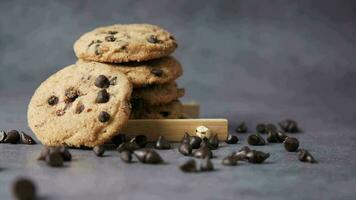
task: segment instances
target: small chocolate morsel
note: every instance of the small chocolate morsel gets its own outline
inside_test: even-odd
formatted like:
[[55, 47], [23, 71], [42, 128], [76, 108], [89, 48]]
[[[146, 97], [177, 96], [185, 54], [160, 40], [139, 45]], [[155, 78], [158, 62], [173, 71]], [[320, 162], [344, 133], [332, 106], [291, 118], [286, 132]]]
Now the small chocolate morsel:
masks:
[[207, 158], [212, 158], [213, 156], [212, 152], [209, 148], [208, 146], [203, 146], [201, 147], [194, 152], [194, 157], [198, 158], [202, 158], [203, 159], [209, 157]]
[[111, 140], [116, 146], [118, 146], [127, 141], [126, 135], [124, 134], [117, 134], [119, 135], [115, 135]]
[[113, 35], [118, 33], [118, 31], [109, 30], [108, 33], [108, 34], [112, 34]]
[[185, 143], [189, 144], [190, 142], [190, 137], [189, 133], [185, 132], [185, 133], [181, 141], [181, 143]]
[[158, 77], [162, 77], [163, 73], [163, 70], [162, 70], [158, 68], [153, 68], [151, 71], [152, 74]]
[[237, 164], [237, 160], [239, 160], [234, 157], [235, 156], [229, 155], [231, 156], [227, 156], [222, 159], [222, 164], [228, 166], [236, 166]]
[[53, 167], [58, 167], [63, 166], [63, 158], [59, 151], [58, 153], [57, 151], [55, 152], [51, 152], [46, 155], [46, 164]]
[[110, 120], [110, 116], [107, 112], [103, 111], [101, 111], [98, 117], [99, 121], [103, 123], [104, 123]]
[[109, 79], [105, 76], [103, 75], [99, 75], [96, 79], [94, 84], [95, 84], [96, 87], [101, 88], [108, 88], [110, 84], [110, 83]]
[[201, 171], [212, 171], [214, 170], [214, 166], [209, 157], [205, 158], [201, 163], [200, 168]]
[[235, 132], [240, 133], [246, 133], [247, 131], [247, 127], [243, 121], [242, 123], [237, 126], [235, 130]]
[[144, 135], [137, 135], [129, 141], [131, 142], [129, 143], [134, 143], [138, 145], [140, 148], [144, 148], [148, 142], [147, 139], [148, 138]]
[[105, 37], [105, 41], [110, 42], [114, 42], [116, 39], [113, 35], [109, 35]]
[[16, 179], [14, 183], [13, 182], [12, 190], [13, 194], [17, 200], [36, 200], [37, 198], [37, 192], [35, 183], [31, 180], [27, 178], [21, 178], [23, 177]]
[[79, 95], [79, 91], [72, 87], [71, 87], [65, 90], [65, 103], [70, 103], [75, 101], [77, 97], [78, 99]]
[[98, 103], [107, 103], [109, 101], [110, 97], [110, 96], [106, 89], [102, 89], [104, 90], [100, 90], [97, 95], [95, 102]]
[[171, 143], [170, 145], [169, 141], [166, 140], [163, 136], [159, 136], [159, 137], [155, 145], [155, 148], [158, 149], [170, 149], [171, 147]]
[[15, 144], [19, 142], [20, 140], [20, 135], [18, 131], [16, 130], [12, 130], [8, 132], [6, 137], [4, 141], [4, 143], [8, 143]]
[[21, 132], [21, 138], [20, 136], [21, 140], [21, 143], [31, 145], [37, 144], [36, 142], [33, 138], [22, 131]]
[[248, 143], [248, 144], [253, 145], [265, 145], [266, 142], [265, 141], [259, 134], [253, 134], [249, 135], [247, 139]]
[[265, 153], [261, 151], [252, 150], [250, 151], [246, 154], [246, 159], [247, 157], [248, 162], [252, 163], [256, 163], [259, 164], [265, 161], [270, 155], [269, 153]]
[[263, 133], [261, 134], [266, 133], [267, 133], [266, 125], [261, 123], [256, 125], [256, 131], [259, 133]]
[[225, 139], [225, 143], [230, 144], [236, 144], [238, 141], [238, 137], [234, 135], [229, 134], [226, 140]]
[[155, 44], [160, 42], [161, 41], [156, 38], [158, 37], [154, 35], [150, 35], [148, 39], [146, 40], [150, 43], [151, 43]]
[[287, 137], [287, 136], [283, 131], [279, 130], [277, 132], [278, 139], [281, 144]]
[[291, 119], [287, 119], [278, 123], [282, 130], [288, 133], [294, 133], [299, 132], [299, 130], [297, 122]]
[[60, 152], [64, 161], [70, 161], [72, 160], [72, 156], [67, 147], [65, 146], [61, 146], [59, 149]]
[[187, 161], [179, 167], [181, 171], [188, 173], [194, 172], [198, 172], [197, 171], [196, 161], [194, 159], [190, 159]]
[[101, 157], [102, 157], [105, 152], [105, 150], [104, 146], [98, 145], [99, 146], [95, 146], [93, 149], [94, 152], [96, 156]]
[[127, 163], [130, 163], [132, 159], [132, 156], [130, 151], [126, 150], [125, 150], [121, 152], [120, 155], [121, 160]]
[[141, 150], [136, 150], [135, 149], [134, 154], [139, 161], [143, 163], [152, 164], [157, 164], [163, 162], [162, 158], [161, 157], [157, 152], [152, 149], [139, 149]]
[[187, 156], [191, 154], [192, 152], [192, 148], [190, 144], [188, 143], [181, 143], [179, 146], [178, 151], [185, 156]]
[[267, 141], [270, 143], [280, 143], [279, 136], [278, 138], [278, 133], [275, 131], [269, 131], [267, 137]]
[[197, 149], [199, 148], [202, 141], [202, 139], [200, 137], [196, 136], [191, 136], [190, 139], [190, 144], [193, 149]]
[[304, 149], [301, 149], [299, 150], [298, 159], [302, 162], [316, 163], [317, 162], [314, 158], [310, 153], [308, 150]]
[[2, 130], [0, 132], [0, 143], [3, 143], [7, 136], [6, 132]]
[[246, 156], [248, 152], [252, 151], [251, 150], [248, 146], [246, 146], [242, 147], [238, 152], [231, 153], [233, 154], [230, 156], [232, 156], [237, 160], [246, 160], [247, 158]]
[[284, 146], [287, 151], [291, 152], [295, 152], [297, 151], [299, 146], [299, 142], [297, 138], [292, 137], [288, 137], [284, 140], [283, 144], [284, 142]]
[[208, 139], [210, 149], [214, 150], [218, 148], [219, 146], [219, 140], [217, 134], [213, 135], [215, 136], [209, 138], [209, 141]]
[[49, 105], [51, 105], [52, 106], [57, 104], [59, 99], [57, 98], [59, 97], [57, 97], [53, 95], [49, 97], [47, 101]]

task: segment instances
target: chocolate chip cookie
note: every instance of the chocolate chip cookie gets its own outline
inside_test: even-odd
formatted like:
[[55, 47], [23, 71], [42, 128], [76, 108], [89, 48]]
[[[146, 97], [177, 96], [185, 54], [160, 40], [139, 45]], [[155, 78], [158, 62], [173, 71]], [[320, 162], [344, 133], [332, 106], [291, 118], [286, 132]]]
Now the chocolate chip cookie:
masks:
[[64, 68], [51, 76], [38, 87], [31, 100], [28, 107], [28, 122], [30, 127], [37, 137], [44, 145], [55, 146], [64, 144], [76, 147], [84, 146], [91, 147], [102, 144], [115, 135], [126, 123], [130, 115], [130, 105], [129, 101], [132, 90], [132, 85], [125, 75], [121, 73], [119, 69], [104, 65], [99, 68], [84, 64], [77, 63]]
[[131, 119], [174, 119], [181, 118], [183, 115], [183, 106], [180, 101], [174, 101], [167, 104], [156, 106], [148, 106], [143, 103], [145, 102], [131, 102], [132, 106], [132, 112], [130, 118]]
[[143, 100], [146, 104], [151, 105], [159, 105], [166, 104], [184, 96], [185, 92], [186, 91], [182, 88], [178, 88], [177, 84], [175, 82], [171, 82], [163, 85], [150, 85], [145, 87], [139, 88], [134, 89], [132, 93], [132, 100], [136, 100], [139, 99]]
[[133, 61], [137, 61], [137, 62], [159, 58], [169, 55], [177, 48], [177, 44], [173, 36], [167, 31], [158, 26], [147, 24], [117, 24], [109, 26], [97, 28], [81, 36], [74, 44], [74, 50], [77, 57], [87, 60], [102, 62], [108, 62], [117, 63]]
[[78, 60], [77, 63], [86, 63], [86, 65], [97, 68], [105, 67], [110, 66], [116, 68], [126, 75], [132, 83], [135, 88], [142, 87], [147, 86], [145, 85], [155, 84], [159, 85], [171, 82], [178, 78], [181, 74], [182, 76], [183, 70], [179, 62], [172, 56], [162, 58], [143, 62], [133, 62], [117, 64], [103, 63], [91, 61], [82, 60]]

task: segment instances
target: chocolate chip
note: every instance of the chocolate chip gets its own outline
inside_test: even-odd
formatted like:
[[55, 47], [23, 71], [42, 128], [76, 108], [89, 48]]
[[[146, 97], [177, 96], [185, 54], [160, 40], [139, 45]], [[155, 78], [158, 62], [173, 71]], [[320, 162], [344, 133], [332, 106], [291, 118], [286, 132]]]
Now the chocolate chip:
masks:
[[283, 131], [279, 130], [277, 132], [279, 142], [283, 142], [287, 137], [287, 136]]
[[122, 151], [120, 154], [120, 156], [121, 160], [127, 163], [130, 163], [132, 159], [132, 156], [130, 151], [124, 150], [126, 151]]
[[45, 160], [47, 155], [48, 155], [50, 151], [49, 147], [45, 146], [42, 148], [42, 149], [38, 158], [38, 160], [43, 160], [44, 161]]
[[299, 132], [299, 130], [298, 125], [296, 121], [289, 119], [287, 119], [278, 123], [282, 130], [288, 133], [294, 133]]
[[238, 141], [238, 137], [234, 135], [229, 134], [226, 140], [224, 141], [228, 144], [236, 144]]
[[62, 109], [60, 109], [55, 112], [57, 116], [63, 116], [65, 113], [66, 112]]
[[46, 160], [47, 155], [49, 155], [51, 153], [59, 153], [62, 157], [63, 161], [71, 161], [72, 157], [71, 154], [66, 146], [63, 145], [63, 146], [50, 147], [44, 146], [41, 151], [40, 156], [39, 154], [38, 160]]
[[75, 101], [77, 97], [78, 99], [79, 95], [79, 91], [72, 87], [65, 90], [65, 103], [70, 103]]
[[151, 71], [151, 73], [157, 77], [162, 77], [163, 73], [163, 70], [162, 70], [158, 68], [153, 68]]
[[209, 157], [205, 158], [201, 163], [200, 168], [201, 171], [212, 171], [214, 170], [214, 166]]
[[245, 160], [247, 159], [246, 155], [252, 150], [247, 146], [242, 147], [238, 152], [231, 153], [233, 154], [230, 156], [232, 156], [237, 160]]
[[190, 144], [193, 149], [197, 149], [199, 148], [202, 141], [202, 139], [200, 137], [196, 136], [191, 136], [190, 139]]
[[59, 99], [58, 98], [57, 96], [52, 95], [52, 96], [48, 98], [47, 103], [48, 101], [48, 104], [52, 106], [57, 104]]
[[60, 146], [60, 150], [59, 148], [61, 154], [64, 161], [70, 161], [72, 160], [72, 156], [71, 154], [66, 146], [62, 146], [61, 148]]
[[95, 102], [98, 103], [105, 103], [109, 101], [110, 97], [110, 96], [106, 89], [102, 89], [104, 90], [100, 90], [97, 95]]
[[170, 149], [171, 147], [171, 143], [170, 145], [169, 141], [166, 140], [163, 136], [159, 136], [159, 137], [155, 145], [155, 148], [158, 149]]
[[160, 42], [161, 41], [156, 38], [158, 37], [154, 35], [150, 35], [147, 40], [150, 44], [151, 43], [155, 44]]
[[118, 146], [123, 143], [127, 141], [126, 136], [125, 134], [119, 134], [115, 136], [110, 140], [117, 146]]
[[231, 156], [227, 156], [222, 159], [222, 164], [228, 166], [236, 166], [237, 164], [237, 159], [233, 156], [229, 155]]
[[280, 142], [279, 139], [277, 132], [273, 131], [269, 131], [267, 137], [267, 141], [270, 143], [278, 143]]
[[243, 121], [242, 123], [237, 126], [235, 130], [237, 133], [246, 133], [247, 131], [247, 127]]
[[210, 149], [213, 149], [214, 150], [218, 148], [219, 146], [219, 140], [217, 134], [213, 135], [215, 136], [209, 138], [209, 141], [208, 139]]
[[194, 152], [194, 157], [199, 158], [204, 158], [202, 159], [209, 157], [207, 158], [212, 158], [213, 156], [212, 152], [207, 146], [203, 146], [201, 147]]
[[317, 162], [314, 158], [310, 153], [308, 150], [304, 149], [301, 149], [299, 150], [298, 159], [302, 162], [316, 163]]
[[252, 150], [250, 151], [246, 154], [246, 159], [247, 157], [248, 162], [252, 163], [256, 163], [258, 164], [264, 162], [270, 155], [269, 153], [265, 153], [261, 151]]
[[163, 162], [162, 158], [161, 157], [157, 152], [152, 149], [139, 149], [141, 150], [136, 150], [135, 149], [134, 154], [139, 161], [143, 163], [152, 164], [157, 164]]
[[3, 143], [5, 140], [7, 136], [6, 132], [2, 130], [0, 132], [0, 143]]
[[120, 144], [117, 149], [118, 152], [120, 153], [124, 151], [128, 151], [132, 152], [140, 148], [136, 143], [129, 142], [125, 142], [121, 144]]
[[113, 35], [118, 33], [118, 31], [114, 31], [110, 30], [109, 29], [108, 34], [112, 34]]
[[77, 114], [83, 113], [82, 112], [85, 108], [85, 106], [83, 104], [79, 103], [76, 108], [75, 111], [76, 115]]
[[181, 143], [178, 148], [178, 151], [185, 156], [187, 156], [191, 154], [192, 152], [192, 148], [190, 144], [188, 143]]
[[114, 78], [110, 79], [110, 85], [116, 85], [117, 81], [117, 77], [112, 77]]
[[259, 134], [252, 134], [248, 136], [247, 140], [248, 144], [253, 145], [265, 145], [266, 142], [265, 141]]
[[144, 148], [148, 142], [147, 139], [148, 138], [144, 135], [137, 135], [129, 141], [131, 142], [129, 143], [134, 143], [138, 145], [140, 148]]
[[110, 42], [114, 42], [116, 39], [114, 36], [110, 35], [105, 37], [105, 41]]
[[267, 133], [266, 125], [261, 123], [262, 124], [257, 124], [256, 127], [256, 131], [259, 133], [264, 134], [262, 133]]
[[98, 145], [99, 146], [95, 146], [93, 149], [94, 152], [96, 156], [101, 157], [102, 157], [105, 152], [105, 150], [104, 146]]
[[108, 122], [110, 119], [110, 115], [106, 112], [105, 111], [101, 111], [98, 117], [99, 121], [103, 123]]
[[105, 76], [103, 75], [99, 75], [96, 79], [94, 84], [95, 84], [96, 87], [101, 88], [108, 88], [110, 84], [110, 83], [109, 79]]
[[297, 138], [292, 137], [288, 137], [284, 140], [283, 144], [284, 142], [284, 146], [286, 150], [290, 152], [294, 152], [298, 150], [299, 144], [299, 142]]
[[189, 133], [185, 132], [185, 133], [181, 141], [181, 143], [184, 143], [189, 144], [190, 142], [190, 137]]
[[27, 178], [19, 178], [13, 183], [12, 190], [13, 194], [16, 198], [18, 200], [33, 200], [37, 199], [37, 193], [35, 183], [31, 180]]
[[54, 167], [58, 167], [63, 166], [63, 161], [64, 161], [62, 156], [60, 152], [54, 151], [56, 152], [51, 152], [46, 155], [46, 159], [45, 160], [47, 165]]
[[195, 160], [194, 159], [190, 159], [187, 161], [179, 167], [181, 171], [186, 172], [186, 173], [197, 172], [197, 168], [196, 164], [197, 165]]
[[20, 140], [20, 135], [18, 131], [16, 130], [12, 130], [8, 132], [6, 137], [4, 141], [4, 143], [8, 143], [15, 144], [19, 142]]
[[161, 116], [166, 118], [167, 117], [171, 114], [170, 113], [169, 111], [162, 111], [158, 113], [161, 115]]
[[21, 137], [21, 142], [24, 144], [32, 145], [37, 144], [36, 142], [32, 137], [21, 131], [21, 135], [20, 139]]

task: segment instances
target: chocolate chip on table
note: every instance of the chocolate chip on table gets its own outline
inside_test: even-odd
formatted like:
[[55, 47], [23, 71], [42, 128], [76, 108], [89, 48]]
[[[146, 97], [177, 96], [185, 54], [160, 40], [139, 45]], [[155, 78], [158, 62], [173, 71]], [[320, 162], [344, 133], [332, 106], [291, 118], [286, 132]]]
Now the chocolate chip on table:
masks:
[[97, 95], [95, 102], [98, 103], [107, 103], [109, 101], [110, 97], [110, 96], [106, 89], [102, 89], [104, 90], [100, 90]]
[[49, 105], [51, 105], [52, 106], [57, 104], [59, 100], [57, 96], [52, 95], [52, 96], [49, 97], [47, 101]]
[[184, 143], [189, 144], [190, 142], [190, 137], [189, 133], [185, 132], [185, 133], [181, 141], [182, 145]]
[[178, 150], [182, 155], [187, 156], [191, 154], [192, 152], [192, 148], [190, 144], [188, 143], [181, 143], [178, 148]]
[[246, 133], [248, 129], [247, 128], [247, 127], [243, 121], [242, 123], [237, 126], [235, 130], [235, 132], [240, 133]]
[[190, 144], [193, 149], [197, 149], [199, 148], [202, 141], [202, 139], [200, 137], [196, 136], [191, 136], [190, 139]]
[[61, 154], [64, 161], [70, 161], [72, 160], [72, 156], [67, 147], [65, 146], [61, 146], [60, 148], [59, 146], [59, 151]]
[[163, 73], [163, 70], [162, 70], [158, 68], [153, 68], [151, 71], [151, 73], [157, 77], [162, 77]]
[[269, 143], [280, 143], [279, 138], [277, 132], [273, 131], [269, 131], [267, 137], [268, 138], [266, 138]]
[[224, 157], [222, 160], [222, 164], [228, 166], [236, 166], [237, 164], [238, 159], [232, 155], [231, 155]]
[[38, 160], [46, 160], [47, 155], [51, 153], [59, 153], [62, 157], [63, 161], [71, 161], [72, 157], [72, 156], [67, 147], [65, 146], [50, 147], [44, 146], [42, 149], [38, 158]]
[[124, 151], [128, 151], [132, 152], [140, 148], [140, 146], [138, 146], [135, 142], [131, 143], [133, 142], [125, 142], [121, 144], [120, 144], [117, 149], [118, 152], [120, 153]]
[[219, 140], [217, 134], [216, 134], [212, 137], [210, 137], [208, 141], [210, 149], [213, 149], [214, 150], [218, 148], [219, 146]]
[[116, 39], [113, 35], [109, 35], [105, 37], [105, 41], [110, 42], [114, 42]]
[[310, 153], [308, 150], [304, 149], [301, 149], [299, 150], [298, 159], [302, 162], [316, 163], [317, 162], [314, 158]]
[[98, 145], [94, 147], [93, 150], [96, 156], [101, 157], [102, 157], [105, 152], [105, 150], [104, 146], [100, 145]]
[[16, 130], [12, 130], [8, 132], [7, 131], [7, 135], [4, 141], [4, 143], [8, 143], [15, 144], [19, 142], [20, 140], [20, 135], [18, 131]]
[[125, 150], [121, 152], [120, 155], [121, 160], [127, 163], [130, 163], [132, 159], [132, 156], [130, 151], [126, 150]]
[[134, 151], [134, 154], [139, 161], [143, 163], [150, 164], [155, 164], [162, 163], [163, 161], [161, 157], [157, 152], [152, 149], [139, 149]]
[[198, 172], [197, 171], [197, 165], [195, 160], [194, 159], [190, 159], [188, 160], [183, 164], [179, 166], [180, 170], [186, 173]]
[[284, 146], [287, 151], [291, 152], [295, 152], [297, 151], [299, 146], [299, 142], [297, 138], [292, 137], [288, 137], [284, 140], [283, 144], [284, 142]]
[[99, 75], [96, 79], [94, 83], [95, 86], [99, 88], [108, 88], [110, 84], [110, 82], [108, 78], [104, 75]]
[[111, 140], [116, 146], [118, 146], [123, 143], [127, 141], [126, 135], [124, 134], [117, 134], [119, 135], [115, 135]]
[[150, 44], [151, 43], [155, 44], [160, 42], [161, 41], [156, 38], [158, 37], [154, 35], [150, 35], [147, 40]]
[[287, 119], [278, 123], [281, 129], [286, 132], [289, 133], [294, 133], [299, 132], [299, 130], [298, 125], [296, 121], [289, 119]]
[[109, 121], [110, 119], [110, 114], [106, 113], [108, 112], [103, 111], [102, 110], [99, 114], [98, 118], [100, 122], [104, 123]]
[[77, 97], [78, 99], [79, 95], [79, 91], [72, 87], [71, 87], [65, 90], [65, 103], [70, 103], [75, 101]]
[[37, 144], [36, 142], [33, 138], [22, 131], [21, 132], [21, 138], [20, 136], [21, 140], [21, 143], [31, 145]]
[[159, 137], [155, 145], [155, 148], [158, 149], [170, 149], [171, 147], [171, 143], [170, 145], [169, 141], [166, 140], [163, 136], [159, 136]]
[[266, 125], [261, 123], [256, 125], [256, 131], [259, 133], [263, 133], [261, 134], [266, 133], [267, 133]]
[[202, 158], [203, 159], [209, 157], [207, 158], [212, 158], [213, 156], [212, 152], [209, 148], [208, 146], [203, 146], [201, 147], [194, 152], [194, 157], [198, 158]]
[[209, 157], [205, 158], [201, 163], [200, 167], [200, 171], [212, 171], [214, 170], [214, 166]]
[[144, 148], [148, 142], [148, 140], [146, 136], [144, 135], [136, 135], [135, 137], [130, 140], [130, 143], [134, 143], [138, 145], [140, 148]]
[[16, 179], [12, 186], [12, 190], [13, 194], [17, 200], [36, 200], [37, 198], [37, 191], [36, 186], [34, 182], [28, 178], [21, 177]]
[[236, 144], [238, 141], [238, 137], [234, 135], [229, 134], [226, 140], [225, 139], [225, 143], [230, 144]]
[[279, 142], [283, 142], [287, 137], [287, 136], [283, 131], [279, 130], [278, 129], [277, 134]]
[[61, 153], [57, 151], [53, 152], [50, 151], [46, 156], [45, 160], [47, 165], [54, 167], [58, 167], [63, 166], [63, 161], [64, 161], [62, 156]]
[[265, 145], [266, 143], [264, 139], [258, 134], [252, 134], [248, 136], [247, 141], [249, 145], [255, 145], [253, 146], [261, 145]]
[[247, 146], [244, 146], [237, 152], [232, 153], [231, 157], [232, 156], [237, 160], [245, 160], [247, 159], [246, 155], [252, 150]]
[[0, 132], [0, 143], [3, 143], [7, 136], [6, 132], [2, 130]]
[[248, 162], [253, 163], [259, 164], [264, 162], [270, 155], [269, 153], [265, 153], [261, 151], [253, 150], [249, 151], [246, 155], [246, 159], [247, 157]]

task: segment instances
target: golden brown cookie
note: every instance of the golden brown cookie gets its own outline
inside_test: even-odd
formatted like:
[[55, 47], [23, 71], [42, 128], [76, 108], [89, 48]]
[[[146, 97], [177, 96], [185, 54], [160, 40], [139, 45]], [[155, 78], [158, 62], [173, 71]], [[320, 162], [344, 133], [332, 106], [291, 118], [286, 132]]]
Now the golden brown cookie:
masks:
[[117, 64], [109, 63], [103, 63], [91, 61], [79, 60], [78, 59], [77, 63], [86, 63], [88, 66], [100, 68], [104, 66], [109, 66], [114, 67], [121, 71], [122, 73], [126, 74], [129, 79], [132, 83], [135, 88], [142, 87], [147, 85], [156, 84], [158, 85], [168, 83], [173, 81], [183, 74], [183, 70], [179, 62], [172, 56], [162, 58], [143, 62], [133, 62]]
[[117, 68], [110, 67], [105, 65], [99, 68], [83, 64], [75, 64], [64, 68], [51, 76], [38, 87], [31, 100], [28, 107], [28, 122], [30, 127], [40, 141], [45, 145], [53, 146], [65, 144], [71, 146], [78, 147], [83, 146], [92, 147], [102, 144], [115, 135], [126, 123], [130, 115], [130, 106], [129, 101], [132, 90], [132, 85], [125, 75], [120, 72]]
[[156, 106], [148, 106], [141, 102], [132, 102], [132, 112], [130, 118], [131, 119], [174, 119], [181, 118], [183, 115], [183, 106], [180, 101], [174, 101], [167, 104]]
[[177, 44], [173, 36], [165, 30], [157, 26], [148, 24], [118, 24], [109, 26], [97, 28], [81, 36], [74, 44], [74, 50], [77, 57], [82, 59], [101, 62], [106, 62], [119, 63], [133, 61], [137, 61], [137, 62], [149, 60], [166, 56], [170, 54], [177, 48]]

